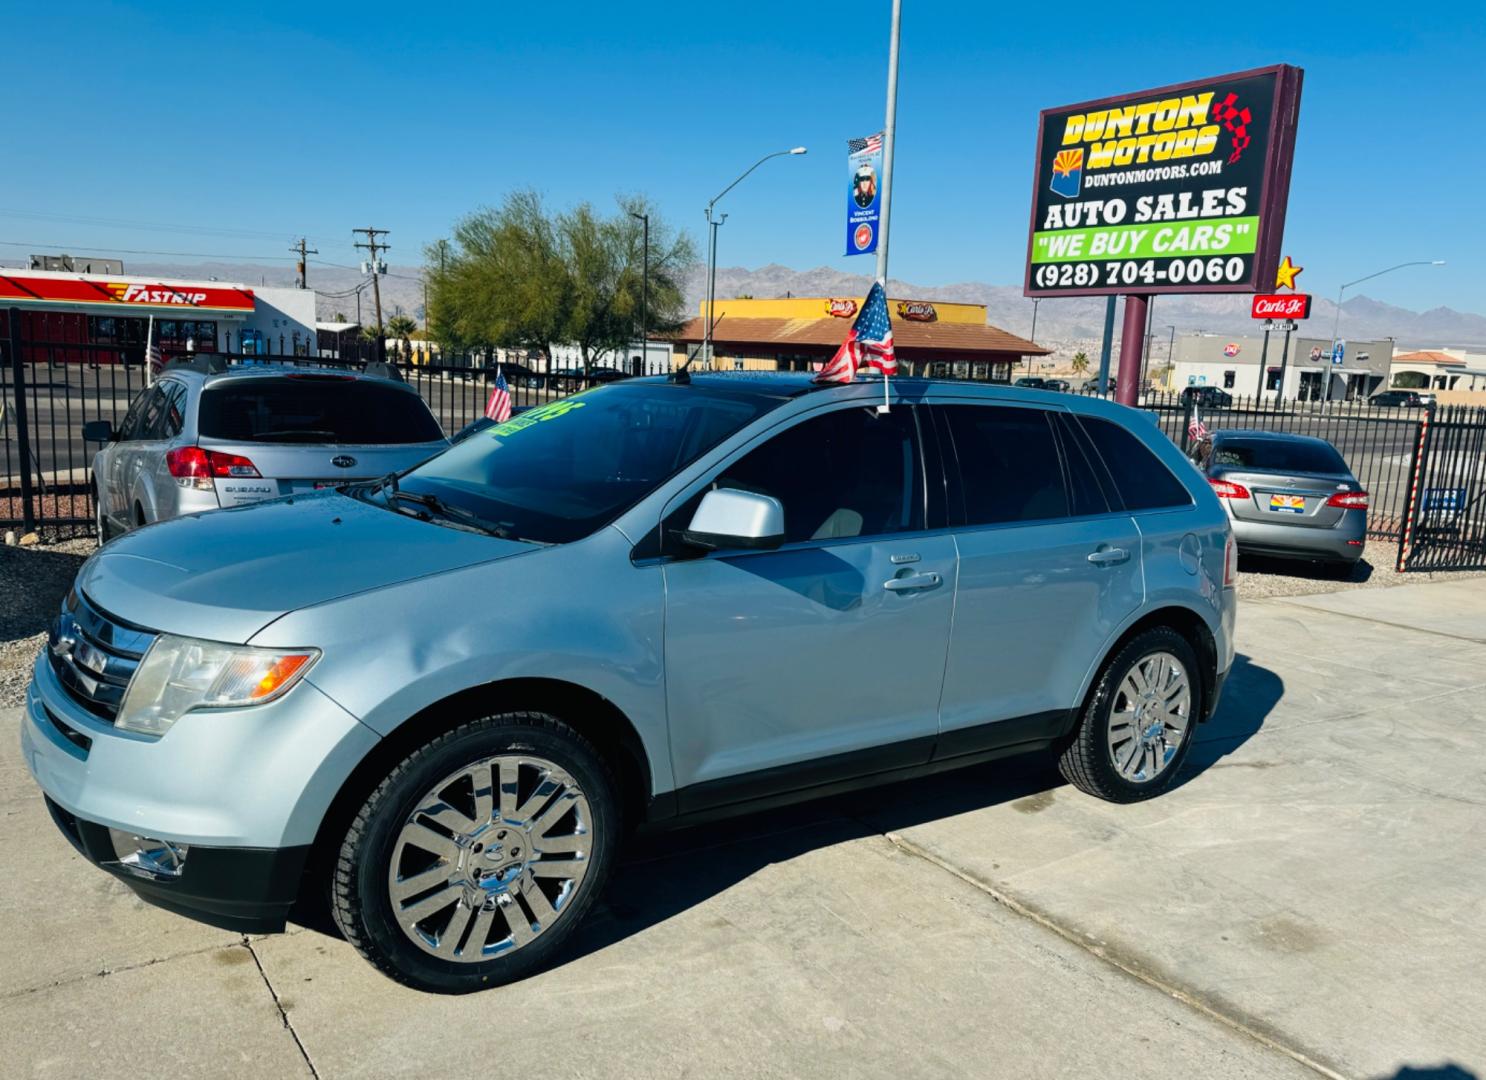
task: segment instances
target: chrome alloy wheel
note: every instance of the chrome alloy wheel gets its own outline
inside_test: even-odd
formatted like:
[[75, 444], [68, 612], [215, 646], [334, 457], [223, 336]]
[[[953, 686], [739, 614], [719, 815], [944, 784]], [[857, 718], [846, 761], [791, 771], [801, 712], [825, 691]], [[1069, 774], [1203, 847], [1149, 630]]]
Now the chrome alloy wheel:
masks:
[[421, 950], [441, 959], [471, 964], [522, 948], [551, 927], [566, 911], [590, 865], [592, 815], [588, 801], [574, 777], [551, 761], [528, 755], [501, 755], [479, 761], [444, 778], [420, 799], [396, 836], [387, 881], [394, 916], [401, 929]]
[[1188, 732], [1192, 697], [1190, 677], [1184, 664], [1170, 652], [1156, 652], [1138, 659], [1119, 683], [1109, 720], [1108, 739], [1110, 759], [1119, 775], [1127, 781], [1144, 784], [1162, 774], [1175, 756]]

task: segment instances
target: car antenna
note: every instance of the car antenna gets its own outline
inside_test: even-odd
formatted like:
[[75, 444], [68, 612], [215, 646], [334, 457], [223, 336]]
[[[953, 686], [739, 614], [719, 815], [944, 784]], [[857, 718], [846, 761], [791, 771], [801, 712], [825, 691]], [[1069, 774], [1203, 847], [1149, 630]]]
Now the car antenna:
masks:
[[[691, 379], [688, 370], [692, 362], [701, 351], [700, 343], [696, 350], [689, 354], [686, 360], [681, 367], [671, 374], [669, 381], [682, 385], [690, 385]], [[725, 316], [725, 313], [713, 322], [712, 326], [713, 332]]]

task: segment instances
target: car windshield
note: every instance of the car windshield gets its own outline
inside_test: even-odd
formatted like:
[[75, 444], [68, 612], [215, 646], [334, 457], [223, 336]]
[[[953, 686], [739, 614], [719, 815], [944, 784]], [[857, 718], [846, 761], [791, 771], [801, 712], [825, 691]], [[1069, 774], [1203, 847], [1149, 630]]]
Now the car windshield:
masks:
[[228, 379], [205, 388], [200, 401], [199, 430], [204, 438], [249, 442], [379, 445], [420, 443], [440, 440], [444, 435], [423, 400], [405, 387], [342, 375], [319, 375], [306, 373], [264, 378]]
[[781, 403], [781, 399], [712, 388], [664, 383], [618, 383], [532, 408], [506, 422], [477, 433], [400, 478], [401, 491], [429, 495], [472, 514], [504, 535], [542, 543], [567, 543], [594, 532], [723, 439]]
[[1237, 467], [1271, 472], [1286, 473], [1293, 472], [1339, 474], [1348, 472], [1345, 463], [1335, 449], [1328, 444], [1274, 439], [1223, 439], [1214, 445], [1212, 461], [1215, 465]]

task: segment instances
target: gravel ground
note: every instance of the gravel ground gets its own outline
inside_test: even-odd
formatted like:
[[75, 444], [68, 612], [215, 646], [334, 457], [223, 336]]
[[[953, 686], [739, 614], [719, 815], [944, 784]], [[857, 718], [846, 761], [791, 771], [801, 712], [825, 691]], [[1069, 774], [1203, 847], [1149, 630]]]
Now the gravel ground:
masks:
[[25, 689], [34, 657], [45, 641], [46, 630], [83, 562], [97, 547], [93, 539], [80, 539], [26, 548], [0, 545], [0, 708], [24, 704]]
[[[0, 545], [0, 707], [21, 706], [32, 661], [44, 642], [46, 629], [79, 568], [96, 547], [92, 539], [79, 539], [25, 548]], [[1340, 590], [1486, 577], [1486, 571], [1397, 574], [1395, 570], [1397, 545], [1371, 540], [1352, 580], [1343, 582], [1303, 563], [1245, 557], [1240, 560], [1239, 594], [1241, 599], [1302, 595]]]

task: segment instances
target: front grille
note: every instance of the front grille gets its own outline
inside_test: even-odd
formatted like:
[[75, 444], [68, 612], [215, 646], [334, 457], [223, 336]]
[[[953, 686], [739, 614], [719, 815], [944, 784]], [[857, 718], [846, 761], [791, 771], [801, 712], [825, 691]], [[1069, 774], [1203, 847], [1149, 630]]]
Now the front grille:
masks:
[[78, 589], [72, 589], [48, 635], [48, 656], [52, 670], [74, 701], [93, 714], [110, 722], [116, 717], [129, 682], [143, 656], [155, 639], [154, 633], [113, 618], [88, 602]]

